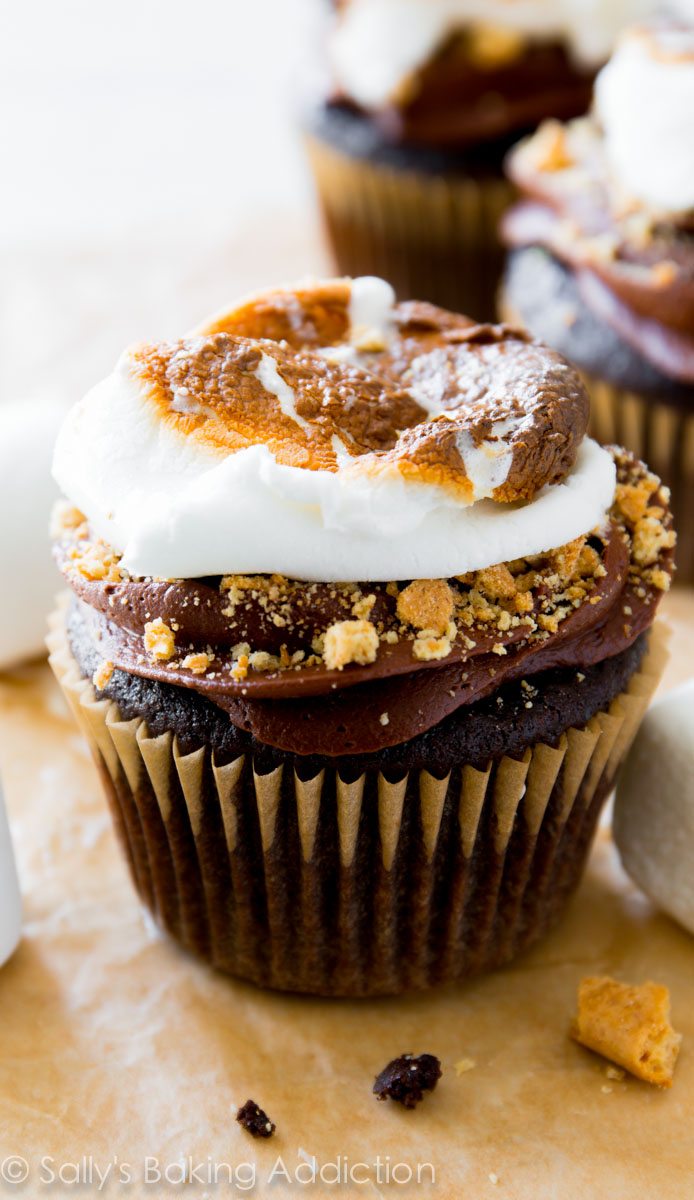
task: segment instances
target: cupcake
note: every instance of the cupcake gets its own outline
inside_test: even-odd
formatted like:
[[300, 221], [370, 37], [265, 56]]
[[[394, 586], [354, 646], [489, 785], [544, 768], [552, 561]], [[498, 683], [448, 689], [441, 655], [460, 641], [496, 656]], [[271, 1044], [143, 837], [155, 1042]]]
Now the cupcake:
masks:
[[582, 370], [592, 396], [592, 433], [603, 443], [616, 441], [650, 463], [672, 490], [672, 506], [679, 532], [678, 567], [682, 579], [694, 581], [694, 83], [694, 25], [664, 23], [630, 30], [597, 80], [594, 116], [564, 125], [548, 122], [509, 155], [508, 171], [523, 197], [503, 218], [503, 236], [510, 250], [502, 295], [502, 311], [571, 359]]
[[90, 743], [138, 892], [161, 926], [188, 949], [225, 971], [273, 988], [334, 996], [394, 993], [462, 978], [508, 961], [553, 924], [579, 879], [597, 817], [658, 677], [665, 652], [653, 618], [671, 574], [674, 538], [665, 490], [647, 468], [623, 451], [602, 449], [585, 436], [589, 399], [578, 374], [561, 356], [510, 327], [478, 324], [424, 302], [397, 303], [388, 284], [369, 278], [332, 280], [257, 294], [177, 342], [136, 345], [69, 416], [58, 440], [54, 471], [65, 497], [54, 518], [55, 553], [70, 590], [53, 619], [52, 664]]
[[620, 27], [653, 8], [655, 0], [597, 0], [588, 11], [574, 0], [476, 3], [471, 0], [345, 0], [338, 4], [328, 50], [332, 87], [327, 100], [315, 106], [307, 121], [307, 144], [327, 229], [339, 270], [350, 274], [375, 273], [390, 279], [400, 296], [423, 295], [440, 304], [462, 308], [480, 319], [494, 319], [496, 290], [503, 263], [497, 235], [498, 219], [514, 195], [502, 172], [502, 159], [514, 140], [546, 118], [569, 119], [587, 111], [595, 70], [607, 59]]

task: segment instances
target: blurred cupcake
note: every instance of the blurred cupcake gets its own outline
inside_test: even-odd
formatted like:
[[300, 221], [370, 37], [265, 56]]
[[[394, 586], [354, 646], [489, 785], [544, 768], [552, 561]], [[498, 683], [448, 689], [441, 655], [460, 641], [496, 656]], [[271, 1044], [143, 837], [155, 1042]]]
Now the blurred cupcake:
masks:
[[56, 447], [55, 474], [70, 502], [56, 513], [56, 555], [72, 592], [51, 634], [53, 667], [88, 737], [140, 897], [177, 941], [216, 966], [265, 986], [323, 994], [392, 993], [461, 978], [506, 962], [555, 921], [580, 876], [595, 822], [660, 673], [664, 650], [653, 617], [670, 579], [674, 534], [660, 481], [631, 457], [585, 439], [589, 402], [579, 376], [560, 356], [507, 327], [483, 325], [423, 303], [396, 304], [388, 284], [367, 279], [330, 281], [258, 295], [176, 343], [136, 346], [69, 417]]
[[588, 5], [569, 0], [492, 0], [344, 0], [338, 4], [329, 50], [334, 92], [308, 119], [308, 149], [330, 238], [339, 270], [354, 275], [371, 272], [389, 278], [400, 296], [424, 295], [437, 303], [461, 308], [481, 319], [492, 319], [502, 262], [497, 233], [498, 219], [514, 195], [502, 172], [503, 158], [513, 141], [546, 118], [570, 119], [587, 111], [595, 71], [607, 58], [620, 28], [653, 8], [656, 0], [594, 0]]
[[672, 490], [672, 505], [679, 531], [678, 566], [681, 579], [694, 581], [694, 26], [670, 23], [634, 29], [624, 36], [612, 60], [596, 80], [595, 117], [567, 124], [548, 123], [511, 153], [507, 170], [524, 197], [504, 218], [503, 235], [511, 251], [502, 296], [502, 311], [574, 361], [586, 376], [592, 397], [592, 432], [603, 443], [617, 441], [652, 465]]

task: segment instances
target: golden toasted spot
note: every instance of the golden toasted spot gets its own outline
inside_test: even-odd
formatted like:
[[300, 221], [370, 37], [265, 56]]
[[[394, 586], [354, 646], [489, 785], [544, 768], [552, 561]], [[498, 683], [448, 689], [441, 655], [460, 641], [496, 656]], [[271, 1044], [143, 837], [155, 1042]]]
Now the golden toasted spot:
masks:
[[578, 998], [578, 1013], [571, 1031], [572, 1036], [583, 1045], [618, 1064], [639, 1078], [662, 1087], [670, 1087], [682, 1038], [670, 1024], [670, 997], [667, 987], [650, 981], [638, 986], [624, 984], [608, 977], [587, 977], [580, 982]]
[[111, 679], [114, 671], [114, 665], [112, 661], [103, 660], [94, 672], [92, 679], [93, 684], [98, 690], [102, 690], [107, 686]]
[[159, 617], [153, 621], [145, 623], [144, 631], [144, 646], [150, 657], [159, 660], [171, 659], [175, 650], [175, 640], [174, 631]]
[[374, 625], [368, 620], [348, 620], [335, 623], [328, 628], [325, 634], [323, 644], [323, 655], [326, 666], [330, 669], [342, 670], [348, 663], [369, 664], [376, 660], [379, 644], [378, 634]]
[[397, 614], [400, 620], [420, 630], [431, 630], [436, 635], [444, 634], [452, 617], [454, 608], [454, 596], [447, 581], [442, 579], [430, 580], [414, 580], [399, 594], [397, 602]]

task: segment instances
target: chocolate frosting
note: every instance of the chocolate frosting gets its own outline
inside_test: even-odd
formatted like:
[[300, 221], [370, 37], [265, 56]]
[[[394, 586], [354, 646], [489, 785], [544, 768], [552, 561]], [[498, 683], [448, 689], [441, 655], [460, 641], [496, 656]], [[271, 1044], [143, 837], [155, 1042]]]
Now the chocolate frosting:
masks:
[[[373, 752], [405, 742], [436, 725], [449, 714], [492, 693], [506, 682], [533, 677], [552, 668], [592, 666], [629, 648], [650, 625], [661, 593], [635, 565], [631, 541], [623, 523], [614, 518], [604, 533], [591, 541], [603, 563], [592, 590], [550, 633], [531, 633], [527, 624], [518, 624], [506, 630], [473, 628], [471, 637], [457, 637], [443, 659], [418, 661], [413, 655], [412, 637], [381, 643], [375, 662], [334, 670], [321, 661], [269, 672], [252, 672], [238, 681], [225, 669], [234, 643], [243, 640], [274, 653], [286, 644], [287, 630], [273, 621], [278, 609], [260, 602], [257, 588], [231, 610], [219, 580], [106, 582], [85, 580], [72, 570], [65, 542], [57, 552], [79, 601], [82, 619], [100, 656], [127, 673], [196, 690], [224, 710], [236, 726], [252, 733], [261, 742], [302, 755], [338, 755]], [[315, 632], [344, 617], [361, 591], [357, 586], [289, 583], [289, 599], [281, 606], [293, 636], [308, 645]], [[214, 651], [213, 668], [200, 675], [182, 665], [156, 661], [143, 653], [143, 629], [159, 617], [176, 629], [176, 641], [188, 651]], [[369, 585], [372, 620], [392, 628], [397, 603], [392, 585]], [[655, 559], [658, 571], [672, 572], [672, 549], [668, 542]], [[626, 457], [618, 461], [621, 481], [643, 478]], [[535, 596], [535, 612], [541, 607], [542, 586]], [[663, 492], [656, 492], [650, 505], [663, 502]], [[662, 528], [670, 526], [666, 513]]]
[[[609, 182], [597, 130], [589, 137], [583, 122], [580, 139], [569, 130], [553, 132], [564, 161], [534, 155], [532, 141], [516, 149], [507, 160], [508, 173], [524, 195], [522, 200], [504, 215], [501, 228], [504, 241], [512, 249], [533, 245], [544, 247], [575, 273], [581, 296], [590, 309], [648, 362], [671, 379], [685, 383], [694, 382], [694, 240], [686, 217], [658, 220], [632, 206], [627, 212]], [[542, 131], [536, 137], [536, 150], [542, 151]]]
[[[589, 105], [594, 72], [579, 69], [562, 44], [524, 41], [515, 56], [494, 66], [476, 61], [465, 33], [452, 37], [419, 72], [403, 100], [370, 114], [384, 139], [390, 143], [423, 147], [462, 148], [497, 139], [535, 127], [544, 118], [568, 119], [584, 112]], [[355, 108], [347, 95], [337, 93], [334, 102]]]

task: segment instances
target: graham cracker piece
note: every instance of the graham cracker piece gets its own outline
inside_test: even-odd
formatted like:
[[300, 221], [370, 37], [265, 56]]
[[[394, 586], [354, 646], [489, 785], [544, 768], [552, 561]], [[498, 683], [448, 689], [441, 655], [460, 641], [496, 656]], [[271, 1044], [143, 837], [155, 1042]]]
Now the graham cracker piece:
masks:
[[579, 984], [578, 1013], [571, 1030], [571, 1036], [583, 1045], [626, 1069], [638, 1078], [661, 1087], [670, 1087], [682, 1037], [674, 1031], [670, 1022], [670, 994], [666, 986], [650, 981], [637, 985], [629, 985], [607, 977], [586, 977]]

